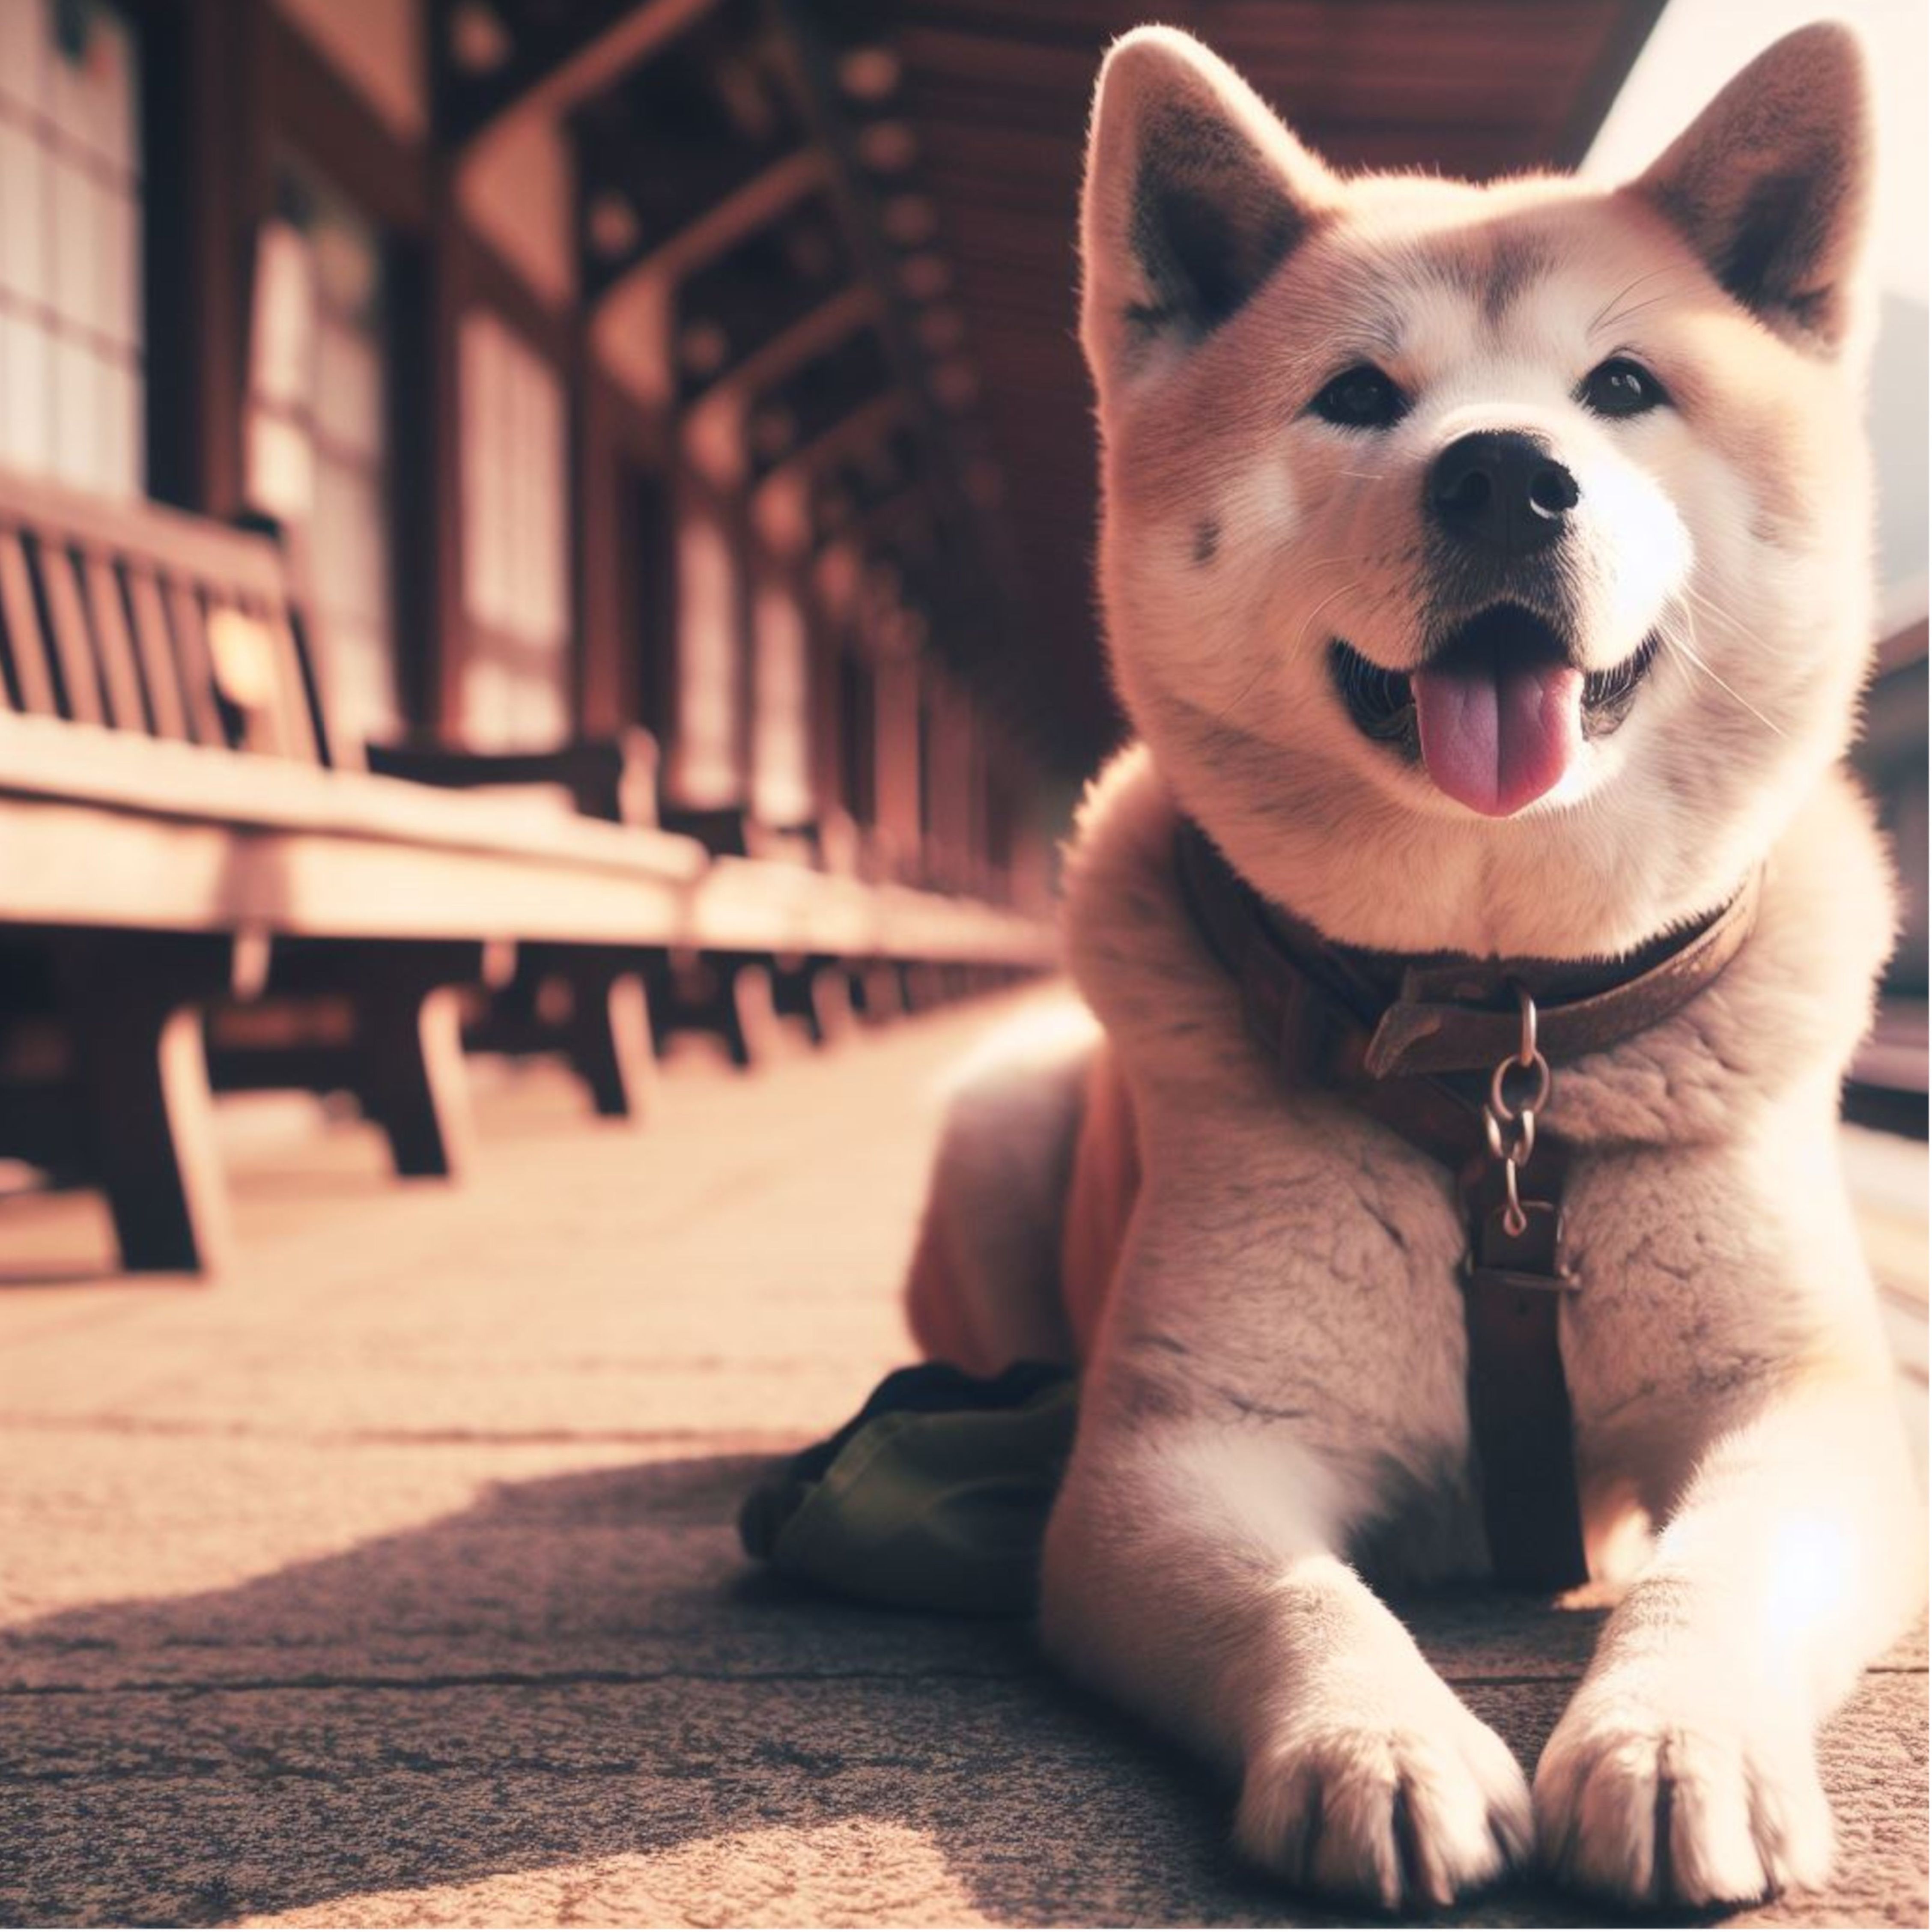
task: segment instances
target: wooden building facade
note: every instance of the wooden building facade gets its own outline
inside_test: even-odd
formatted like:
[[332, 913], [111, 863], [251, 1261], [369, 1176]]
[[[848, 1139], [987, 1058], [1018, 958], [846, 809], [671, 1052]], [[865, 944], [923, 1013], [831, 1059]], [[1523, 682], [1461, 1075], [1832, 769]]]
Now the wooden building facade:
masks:
[[270, 519], [304, 557], [340, 728], [368, 740], [532, 752], [643, 728], [659, 748], [659, 816], [723, 851], [800, 849], [830, 867], [1038, 908], [1048, 889], [1040, 748], [1011, 691], [986, 674], [986, 641], [1018, 627], [991, 512], [998, 483], [971, 451], [974, 372], [957, 350], [925, 202], [898, 184], [908, 148], [860, 13], [728, 0], [7, 0], [0, 7], [0, 466], [113, 497], [148, 497], [219, 520]]

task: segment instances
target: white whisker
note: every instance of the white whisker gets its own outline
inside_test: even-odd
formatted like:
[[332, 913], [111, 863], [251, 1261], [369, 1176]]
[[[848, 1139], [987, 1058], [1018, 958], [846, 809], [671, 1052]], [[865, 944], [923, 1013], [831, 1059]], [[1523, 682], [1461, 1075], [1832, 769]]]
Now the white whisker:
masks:
[[[1641, 302], [1633, 302], [1627, 309], [1618, 309], [1612, 315], [1603, 315], [1586, 331], [1588, 336], [1598, 336], [1636, 315], [1642, 315], [1645, 309], [1654, 309], [1660, 302], [1679, 302], [1692, 292], [1702, 272], [1696, 268], [1681, 268], [1676, 272], [1689, 279], [1685, 288], [1666, 288], [1660, 296], [1648, 296]], [[1652, 280], [1652, 276], [1640, 276], [1640, 280]]]
[[[1215, 718], [1216, 724], [1224, 724], [1246, 700], [1277, 660], [1272, 654], [1264, 654], [1255, 674]], [[1360, 579], [1344, 584], [1318, 602], [1307, 615], [1290, 651], [1298, 650], [1321, 612], [1342, 597], [1361, 587]]]
[[1804, 655], [1804, 648], [1776, 646], [1738, 623], [1731, 613], [1707, 596], [1685, 584], [1674, 594], [1701, 608], [1708, 616], [1762, 652], [1768, 659], [1790, 661]]
[[1658, 625], [1658, 634], [1674, 653], [1702, 674], [1774, 735], [1783, 739], [1786, 732], [1741, 694], [1709, 665], [1696, 650], [1694, 643], [1694, 628], [1688, 607], [1682, 611], [1685, 634], [1678, 635], [1666, 622]]
[[1292, 650], [1299, 650], [1315, 620], [1322, 612], [1341, 597], [1360, 589], [1361, 586], [1360, 579], [1342, 586], [1322, 599], [1310, 610], [1295, 639]]
[[1606, 326], [1605, 320], [1634, 290], [1665, 274], [1685, 272], [1682, 263], [1669, 263], [1634, 278], [1602, 305], [1588, 324], [1586, 334], [1593, 335], [1602, 327]]

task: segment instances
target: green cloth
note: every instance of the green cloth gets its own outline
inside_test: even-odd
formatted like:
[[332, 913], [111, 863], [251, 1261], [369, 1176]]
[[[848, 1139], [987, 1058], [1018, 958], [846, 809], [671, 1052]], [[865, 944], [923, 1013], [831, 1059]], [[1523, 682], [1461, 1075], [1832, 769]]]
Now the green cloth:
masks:
[[850, 1597], [902, 1607], [972, 1613], [1028, 1613], [1036, 1603], [1040, 1552], [1046, 1521], [1074, 1436], [1078, 1384], [1067, 1369], [1023, 1363], [989, 1380], [937, 1363], [896, 1372], [879, 1386], [859, 1415], [830, 1438], [802, 1453], [746, 1499], [739, 1525], [746, 1550], [778, 1570]]

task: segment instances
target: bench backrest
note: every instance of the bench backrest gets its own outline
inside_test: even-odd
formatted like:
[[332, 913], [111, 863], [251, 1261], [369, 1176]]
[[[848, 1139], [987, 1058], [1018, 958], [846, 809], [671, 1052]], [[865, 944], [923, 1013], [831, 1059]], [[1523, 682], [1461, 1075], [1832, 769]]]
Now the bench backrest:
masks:
[[247, 750], [329, 766], [360, 763], [359, 748], [338, 743], [332, 736], [287, 554], [274, 537], [222, 525], [153, 504], [104, 502], [38, 478], [0, 470], [0, 709], [230, 750]]

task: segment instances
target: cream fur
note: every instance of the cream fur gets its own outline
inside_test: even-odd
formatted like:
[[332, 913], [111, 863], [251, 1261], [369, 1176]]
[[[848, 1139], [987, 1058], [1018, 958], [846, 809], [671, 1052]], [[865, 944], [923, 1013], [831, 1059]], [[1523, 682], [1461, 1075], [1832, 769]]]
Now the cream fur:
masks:
[[[1223, 66], [1182, 35], [1144, 29], [1110, 56], [1097, 105], [1084, 226], [1088, 348], [1100, 394], [1106, 490], [1100, 573], [1118, 683], [1143, 737], [1092, 788], [1069, 854], [1065, 922], [1072, 976], [1103, 1039], [1068, 1033], [1056, 1057], [982, 1077], [953, 1116], [914, 1283], [921, 1337], [979, 1367], [1072, 1345], [1055, 1295], [1056, 1233], [1089, 1057], [1105, 1053], [1132, 1103], [1142, 1178], [1087, 1378], [1078, 1442], [1047, 1540], [1042, 1632], [1055, 1657], [1226, 1769], [1246, 1852], [1290, 1881], [1397, 1904], [1448, 1901], [1532, 1854], [1574, 1882], [1632, 1898], [1702, 1906], [1822, 1878], [1832, 1834], [1813, 1756], [1814, 1729], [1921, 1600], [1922, 1532], [1873, 1297], [1836, 1162], [1835, 1098], [1892, 934], [1891, 885], [1869, 813], [1839, 770], [1865, 656], [1868, 497], [1850, 273], [1864, 162], [1857, 53], [1837, 29], [1808, 29], [1764, 58], [1706, 117], [1643, 184], [1611, 197], [1543, 180], [1481, 192], [1438, 182], [1338, 181]], [[1648, 1033], [1559, 1072], [1546, 1122], [1578, 1150], [1565, 1201], [1568, 1259], [1584, 1282], [1563, 1322], [1593, 1576], [1623, 1599], [1530, 1786], [1506, 1750], [1433, 1673], [1370, 1584], [1481, 1574], [1486, 1560], [1468, 1456], [1458, 1213], [1444, 1171], [1336, 1097], [1286, 1088], [1245, 1036], [1232, 984], [1204, 952], [1176, 897], [1171, 834], [1184, 806], [1256, 886], [1342, 940], [1409, 951], [1613, 955], [1719, 902], [1756, 863], [1767, 880], [1756, 932], [1719, 982]], [[1666, 648], [1628, 719], [1557, 793], [1508, 820], [1478, 820], [1352, 728], [1323, 675], [1328, 627], [1390, 669], [1416, 661], [1415, 479], [1430, 452], [1467, 425], [1524, 422], [1559, 442], [1590, 505], [1573, 613], [1587, 660], [1615, 664], [1654, 626]], [[1229, 259], [1262, 274], [1245, 302], [1204, 332], [1171, 323], [1174, 269], [1146, 243], [1147, 165], [1255, 226]], [[1832, 191], [1743, 302], [1721, 291], [1697, 253], [1751, 196], [1728, 172], [1798, 152]], [[1591, 318], [1648, 276], [1666, 293], [1616, 338], [1664, 371], [1676, 406], [1630, 424], [1586, 418], [1570, 388], [1596, 356]], [[1307, 423], [1298, 403], [1376, 332], [1417, 399], [1402, 423], [1370, 442]], [[1526, 286], [1506, 302], [1442, 266], [1508, 243]], [[1810, 122], [1835, 116], [1851, 160]], [[1340, 594], [1323, 559], [1354, 558]]]

